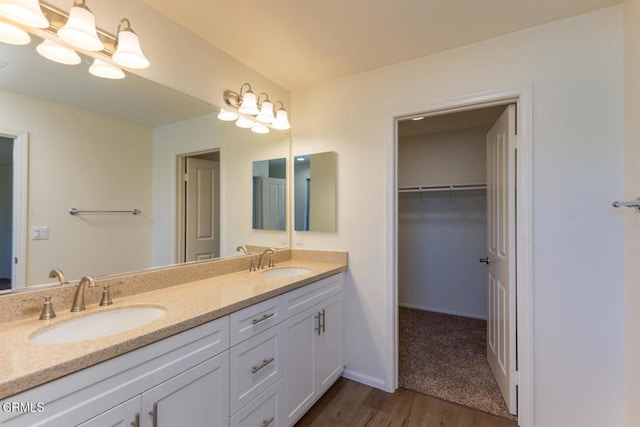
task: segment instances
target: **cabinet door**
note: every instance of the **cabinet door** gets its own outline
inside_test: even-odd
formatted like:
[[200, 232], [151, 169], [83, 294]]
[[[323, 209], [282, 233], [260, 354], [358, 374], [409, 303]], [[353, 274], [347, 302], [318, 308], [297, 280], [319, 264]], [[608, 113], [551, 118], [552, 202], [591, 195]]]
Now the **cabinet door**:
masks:
[[175, 426], [203, 427], [226, 426], [229, 422], [229, 357], [228, 352], [224, 352], [166, 381], [142, 394], [142, 426], [154, 427]]
[[79, 425], [78, 427], [132, 427], [130, 426], [139, 427], [140, 411], [140, 396], [137, 396]]
[[313, 307], [286, 320], [283, 325], [283, 409], [284, 425], [291, 425], [300, 418], [314, 401], [316, 388], [314, 368], [315, 362], [315, 342], [317, 319], [317, 310]]
[[342, 335], [342, 295], [340, 294], [320, 304], [317, 309], [320, 315], [321, 334], [316, 335], [317, 344], [316, 353], [316, 378], [319, 394], [324, 393], [338, 378], [341, 374], [343, 370], [342, 344], [343, 340]]

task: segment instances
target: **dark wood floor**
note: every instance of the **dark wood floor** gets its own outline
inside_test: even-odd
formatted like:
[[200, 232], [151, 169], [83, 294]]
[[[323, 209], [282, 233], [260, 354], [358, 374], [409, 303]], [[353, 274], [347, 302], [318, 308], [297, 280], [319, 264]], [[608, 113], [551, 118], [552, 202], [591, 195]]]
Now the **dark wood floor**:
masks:
[[518, 427], [516, 422], [452, 403], [403, 389], [391, 394], [341, 377], [295, 426], [298, 427], [312, 426], [317, 427], [342, 427], [378, 426], [393, 427], [398, 426], [413, 427]]

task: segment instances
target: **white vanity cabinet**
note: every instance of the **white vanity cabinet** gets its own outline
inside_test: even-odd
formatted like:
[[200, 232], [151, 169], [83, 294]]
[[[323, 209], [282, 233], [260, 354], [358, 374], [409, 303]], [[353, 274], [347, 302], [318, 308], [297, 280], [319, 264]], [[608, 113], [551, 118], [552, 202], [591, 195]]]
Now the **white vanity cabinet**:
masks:
[[24, 412], [0, 412], [0, 427], [100, 427], [107, 426], [138, 427], [191, 426], [275, 427], [289, 426], [296, 422], [342, 373], [342, 274], [337, 274], [245, 308], [236, 312], [10, 397], [0, 402], [4, 404], [13, 402], [41, 404], [42, 411]]
[[295, 290], [283, 296], [284, 311], [292, 314], [283, 322], [283, 409], [286, 426], [293, 425], [315, 402], [341, 374], [343, 370], [342, 297], [342, 274], [322, 280], [306, 287]]
[[[188, 419], [196, 419], [211, 416], [211, 407], [222, 412], [213, 418], [223, 420], [218, 424], [209, 420], [199, 425], [227, 425], [229, 416], [228, 381], [229, 318], [226, 316], [50, 382], [10, 397], [2, 402], [30, 402], [43, 404], [42, 412], [0, 412], [0, 425], [10, 427], [67, 427], [85, 424], [89, 426], [121, 425], [130, 427], [135, 422], [136, 414], [140, 413], [140, 426], [152, 426], [152, 416], [148, 414], [153, 408], [153, 403], [158, 403], [158, 418], [169, 416], [170, 412], [182, 414], [186, 403]], [[197, 426], [188, 422], [181, 424]]]

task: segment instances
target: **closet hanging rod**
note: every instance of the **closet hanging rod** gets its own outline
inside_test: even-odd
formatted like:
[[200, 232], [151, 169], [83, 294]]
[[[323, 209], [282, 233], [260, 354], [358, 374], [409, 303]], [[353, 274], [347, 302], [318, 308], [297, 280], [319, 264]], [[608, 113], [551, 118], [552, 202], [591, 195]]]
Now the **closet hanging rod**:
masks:
[[446, 191], [469, 190], [481, 190], [486, 189], [486, 184], [465, 184], [463, 185], [453, 185], [431, 186], [423, 186], [403, 187], [399, 187], [398, 191], [403, 193], [406, 192], [431, 192]]
[[69, 214], [74, 216], [80, 214], [86, 213], [97, 214], [129, 214], [138, 215], [142, 213], [140, 209], [126, 210], [79, 210], [75, 208], [68, 209]]

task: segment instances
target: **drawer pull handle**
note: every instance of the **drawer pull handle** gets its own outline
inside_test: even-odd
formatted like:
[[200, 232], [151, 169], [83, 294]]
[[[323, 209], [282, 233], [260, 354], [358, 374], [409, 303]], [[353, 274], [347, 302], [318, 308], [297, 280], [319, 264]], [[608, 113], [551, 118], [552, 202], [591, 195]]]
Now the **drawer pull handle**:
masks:
[[270, 358], [268, 359], [264, 359], [262, 363], [259, 365], [252, 367], [251, 371], [252, 373], [256, 373], [274, 361], [274, 358]]
[[267, 313], [269, 314], [264, 314], [261, 318], [252, 320], [252, 324], [255, 325], [264, 321], [274, 316], [276, 314], [274, 313]]
[[267, 419], [263, 420], [262, 427], [267, 427], [273, 423], [274, 421], [274, 417], [269, 418], [271, 419]]
[[140, 427], [140, 413], [136, 413], [135, 416], [135, 418], [133, 422], [131, 422], [131, 426], [136, 427]]

